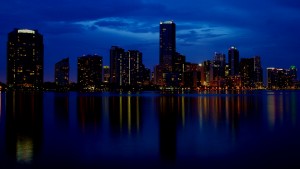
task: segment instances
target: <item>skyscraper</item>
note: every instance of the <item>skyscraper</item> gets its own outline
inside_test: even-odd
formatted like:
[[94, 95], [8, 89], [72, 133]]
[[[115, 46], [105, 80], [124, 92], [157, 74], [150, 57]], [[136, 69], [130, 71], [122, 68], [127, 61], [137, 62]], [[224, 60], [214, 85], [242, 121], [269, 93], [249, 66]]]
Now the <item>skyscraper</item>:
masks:
[[108, 66], [103, 66], [103, 82], [105, 83], [109, 83], [110, 77], [110, 67]]
[[86, 56], [78, 57], [78, 78], [77, 78], [80, 89], [89, 90], [96, 90], [100, 88], [102, 81], [102, 66], [103, 60], [101, 56], [95, 55], [88, 55]]
[[216, 52], [215, 51], [214, 59], [212, 64], [212, 68], [213, 74], [212, 72], [213, 78], [213, 80], [218, 80], [225, 77], [225, 67], [226, 65], [225, 54], [220, 53]]
[[123, 68], [122, 63], [125, 56], [125, 52], [124, 49], [121, 48], [116, 46], [112, 46], [110, 50], [110, 81], [112, 85], [121, 86], [122, 84], [122, 76]]
[[37, 30], [19, 29], [15, 29], [8, 34], [7, 51], [7, 84], [10, 88], [19, 89], [26, 89], [30, 88], [33, 89], [38, 90], [42, 88], [43, 81], [44, 53], [43, 37]]
[[172, 72], [172, 68], [174, 63], [174, 59], [176, 51], [176, 26], [174, 22], [172, 21], [167, 21], [163, 22], [160, 22], [160, 46], [159, 53], [160, 51], [159, 58], [159, 64], [167, 69], [165, 70], [171, 72]]
[[124, 66], [126, 68], [126, 72], [122, 75], [126, 77], [128, 78], [124, 81], [124, 84], [129, 85], [134, 85], [141, 84], [143, 80], [142, 76], [143, 68], [142, 57], [142, 53], [137, 50], [128, 50], [130, 51], [126, 52], [126, 58], [123, 63], [125, 63]]
[[237, 48], [233, 46], [228, 49], [228, 61], [230, 72], [229, 70], [229, 75], [234, 76], [238, 75], [239, 73], [239, 52]]
[[55, 64], [55, 81], [56, 85], [61, 86], [59, 87], [67, 86], [69, 83], [69, 58], [65, 58]]

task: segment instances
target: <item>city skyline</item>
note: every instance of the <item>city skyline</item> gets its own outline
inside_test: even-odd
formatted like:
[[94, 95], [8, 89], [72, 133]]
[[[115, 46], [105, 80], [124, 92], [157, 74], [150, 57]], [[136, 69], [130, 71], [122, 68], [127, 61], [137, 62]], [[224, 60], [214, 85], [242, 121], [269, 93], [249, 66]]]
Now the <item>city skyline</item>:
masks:
[[104, 65], [109, 65], [109, 48], [114, 45], [131, 50], [138, 50], [142, 52], [145, 66], [152, 70], [155, 65], [159, 63], [159, 22], [165, 20], [175, 20], [177, 27], [177, 51], [186, 56], [186, 60], [195, 63], [199, 63], [212, 58], [215, 52], [227, 53], [228, 47], [234, 45], [240, 50], [240, 59], [261, 55], [264, 70], [268, 67], [274, 67], [287, 68], [291, 65], [300, 66], [297, 60], [299, 34], [297, 31], [300, 26], [299, 2], [287, 1], [283, 2], [275, 1], [254, 1], [250, 3], [230, 1], [226, 2], [219, 1], [209, 2], [202, 1], [172, 2], [166, 1], [160, 2], [155, 0], [146, 2], [136, 0], [123, 2], [124, 1], [103, 1], [99, 2], [95, 1], [72, 3], [63, 0], [58, 7], [54, 1], [38, 1], [24, 2], [18, 1], [2, 2], [0, 6], [1, 16], [1, 23], [3, 27], [0, 31], [0, 81], [6, 82], [6, 51], [7, 33], [16, 28], [36, 29], [44, 35], [45, 43], [45, 81], [54, 81], [54, 63], [66, 57], [70, 57], [70, 80], [76, 83], [76, 58], [85, 54], [97, 54], [103, 56]]

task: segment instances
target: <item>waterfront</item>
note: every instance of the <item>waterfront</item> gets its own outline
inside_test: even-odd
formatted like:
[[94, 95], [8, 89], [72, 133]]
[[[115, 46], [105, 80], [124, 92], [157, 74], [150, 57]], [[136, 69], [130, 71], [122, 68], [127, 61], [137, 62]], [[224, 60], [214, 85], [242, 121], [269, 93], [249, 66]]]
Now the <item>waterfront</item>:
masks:
[[162, 94], [155, 92], [146, 92], [134, 94], [122, 93], [58, 93], [52, 92], [32, 93], [28, 92], [18, 93], [2, 92], [0, 104], [0, 168], [53, 168], [57, 167], [80, 168], [114, 168], [118, 167], [127, 168], [262, 168], [299, 168], [300, 132], [299, 114], [300, 106], [300, 91], [251, 91], [244, 93], [225, 93], [221, 94], [207, 93], [181, 94]]

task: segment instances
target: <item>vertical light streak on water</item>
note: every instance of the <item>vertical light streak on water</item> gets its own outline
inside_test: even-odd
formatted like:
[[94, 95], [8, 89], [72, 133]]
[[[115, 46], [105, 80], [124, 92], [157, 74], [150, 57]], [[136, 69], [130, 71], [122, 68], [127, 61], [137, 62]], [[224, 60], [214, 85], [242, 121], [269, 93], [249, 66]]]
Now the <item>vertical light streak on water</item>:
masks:
[[130, 135], [131, 131], [131, 96], [128, 96], [128, 120], [127, 118], [128, 122], [128, 132]]
[[268, 120], [269, 128], [272, 129], [274, 128], [276, 118], [275, 115], [276, 117], [275, 112], [275, 99], [274, 95], [268, 95], [267, 98], [267, 102], [268, 106], [267, 104], [268, 116]]
[[119, 112], [120, 119], [119, 124], [120, 122], [120, 131], [122, 131], [122, 124], [123, 126], [122, 121], [123, 120], [122, 117], [123, 119], [122, 114], [123, 114], [122, 109], [123, 108], [122, 101], [123, 97], [121, 96], [119, 96], [119, 110], [120, 114]]
[[137, 120], [137, 131], [139, 134], [140, 124], [140, 109], [139, 105], [140, 107], [139, 103], [140, 105], [139, 101], [139, 97], [137, 97], [136, 100], [136, 114], [137, 118], [136, 116]]
[[184, 128], [185, 126], [185, 103], [184, 96], [182, 96], [181, 99], [181, 108], [182, 120], [182, 124]]

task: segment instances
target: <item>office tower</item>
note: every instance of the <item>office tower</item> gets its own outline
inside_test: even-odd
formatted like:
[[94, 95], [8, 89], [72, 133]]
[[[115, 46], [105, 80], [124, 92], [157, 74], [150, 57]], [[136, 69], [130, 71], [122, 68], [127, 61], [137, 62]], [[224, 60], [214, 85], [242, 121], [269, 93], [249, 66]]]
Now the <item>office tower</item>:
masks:
[[7, 84], [9, 88], [18, 89], [29, 89], [41, 90], [43, 83], [43, 68], [44, 52], [43, 37], [37, 30], [19, 29], [15, 29], [8, 34], [7, 51]]
[[274, 68], [267, 68], [267, 87], [270, 89], [286, 89], [293, 88], [297, 85], [297, 81], [295, 78], [295, 74], [297, 74], [297, 71], [295, 67], [293, 65], [290, 69]]
[[254, 79], [255, 87], [258, 88], [263, 88], [263, 71], [261, 63], [261, 60], [260, 56], [255, 56], [254, 59], [254, 73], [255, 73], [254, 77], [253, 81]]
[[242, 86], [247, 88], [251, 87], [252, 88], [262, 88], [263, 86], [263, 73], [261, 65], [260, 57], [258, 56], [256, 56], [252, 58], [242, 58], [240, 62], [240, 66], [239, 66], [242, 85]]
[[65, 58], [55, 64], [55, 81], [56, 85], [60, 87], [61, 85], [61, 87], [68, 86], [69, 84], [69, 58]]
[[109, 83], [110, 77], [110, 67], [108, 66], [103, 66], [103, 82], [105, 83]]
[[140, 85], [142, 84], [143, 78], [143, 71], [144, 67], [142, 61], [142, 53], [137, 50], [128, 50], [130, 51], [126, 52], [126, 56], [124, 62], [125, 72], [123, 73], [123, 77], [127, 79], [124, 79], [123, 84], [128, 85], [134, 86], [139, 84]]
[[166, 70], [164, 71], [172, 72], [173, 64], [174, 64], [174, 60], [176, 49], [176, 26], [174, 22], [172, 21], [167, 21], [163, 22], [160, 22], [160, 46], [159, 53], [160, 51], [159, 58], [159, 64], [163, 66]]
[[290, 66], [289, 73], [289, 75], [292, 81], [297, 81], [297, 70], [296, 66]]
[[85, 90], [97, 90], [100, 88], [102, 81], [102, 57], [97, 55], [88, 55], [86, 56], [78, 57], [78, 79], [77, 77], [79, 88]]
[[207, 60], [203, 62], [202, 67], [203, 67], [202, 69], [204, 74], [203, 78], [204, 76], [203, 80], [201, 79], [203, 87], [204, 86], [208, 86], [210, 85], [211, 75], [211, 61], [209, 60]]
[[212, 64], [213, 76], [213, 80], [219, 80], [225, 77], [225, 69], [226, 65], [225, 54], [220, 53], [216, 52], [215, 51], [214, 59]]
[[125, 53], [124, 49], [120, 48], [116, 46], [112, 46], [110, 50], [110, 81], [113, 86], [122, 86], [122, 72], [124, 72], [122, 65], [123, 65], [123, 61], [125, 57]]
[[229, 70], [229, 75], [231, 76], [235, 76], [239, 74], [239, 52], [237, 48], [233, 46], [228, 49], [228, 61], [230, 72]]
[[194, 89], [201, 85], [201, 65], [193, 63], [186, 62], [184, 65], [183, 78], [183, 86], [187, 88], [191, 88]]
[[240, 73], [242, 85], [242, 87], [249, 88], [254, 88], [255, 86], [254, 79], [255, 81], [255, 75], [254, 62], [254, 58], [241, 58], [240, 65]]

